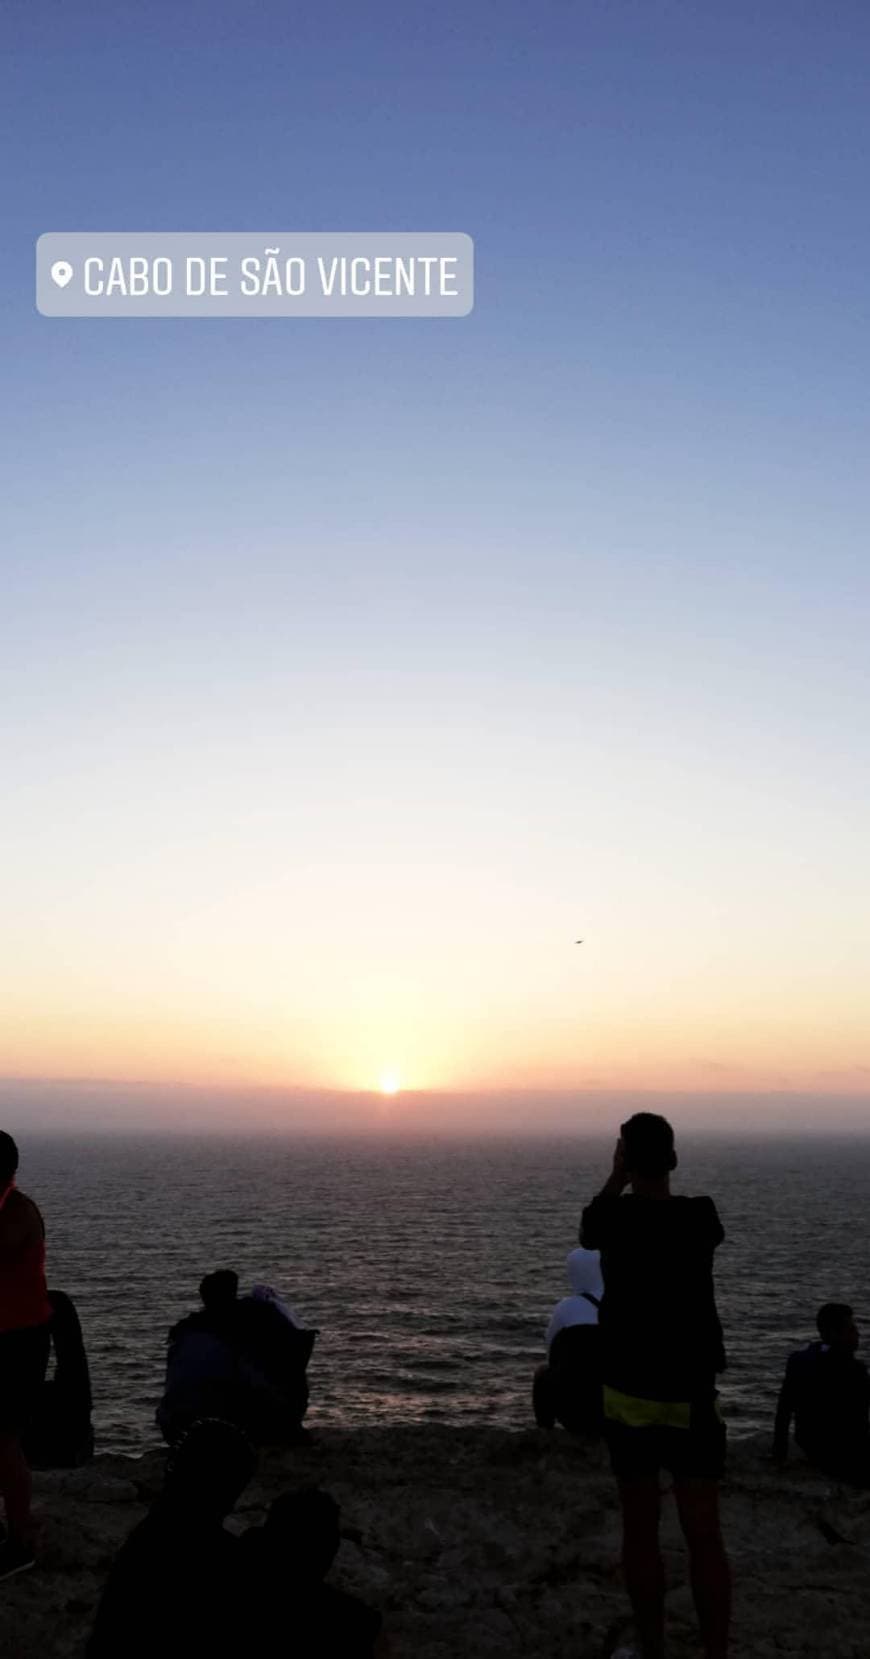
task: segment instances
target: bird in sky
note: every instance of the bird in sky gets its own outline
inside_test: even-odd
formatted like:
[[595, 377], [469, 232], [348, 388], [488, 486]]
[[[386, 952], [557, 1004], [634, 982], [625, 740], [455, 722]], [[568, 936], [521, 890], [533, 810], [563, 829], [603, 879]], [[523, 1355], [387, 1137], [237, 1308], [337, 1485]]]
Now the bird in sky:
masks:
[[584, 941], [583, 939], [579, 939], [574, 942], [578, 945], [583, 943]]

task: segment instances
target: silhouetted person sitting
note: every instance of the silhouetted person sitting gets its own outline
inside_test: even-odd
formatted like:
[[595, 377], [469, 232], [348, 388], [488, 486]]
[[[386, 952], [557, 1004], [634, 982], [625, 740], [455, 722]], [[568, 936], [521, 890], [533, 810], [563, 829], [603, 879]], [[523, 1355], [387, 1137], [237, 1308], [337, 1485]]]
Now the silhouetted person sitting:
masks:
[[238, 1296], [238, 1275], [231, 1269], [219, 1269], [205, 1276], [200, 1284], [199, 1292], [205, 1314], [211, 1320], [219, 1320], [225, 1316], [231, 1317], [236, 1307]]
[[166, 1439], [172, 1444], [199, 1418], [213, 1417], [244, 1424], [249, 1414], [247, 1383], [240, 1373], [236, 1347], [234, 1323], [238, 1280], [234, 1272], [223, 1270], [203, 1278], [200, 1288], [203, 1307], [177, 1323], [169, 1332], [165, 1391], [157, 1412], [157, 1421]]
[[864, 1364], [854, 1356], [860, 1340], [851, 1306], [829, 1302], [818, 1311], [816, 1322], [820, 1338], [790, 1356], [779, 1398], [775, 1421], [773, 1457], [782, 1462], [787, 1458], [790, 1423], [795, 1420], [794, 1439], [808, 1459], [831, 1478], [865, 1487], [870, 1485], [870, 1377]]
[[725, 1364], [713, 1282], [713, 1255], [725, 1235], [711, 1198], [673, 1196], [669, 1178], [677, 1163], [672, 1126], [657, 1114], [639, 1113], [623, 1124], [609, 1179], [582, 1214], [581, 1243], [600, 1250], [604, 1287], [600, 1318], [605, 1435], [619, 1486], [623, 1515], [623, 1564], [644, 1659], [660, 1659], [664, 1652], [664, 1571], [659, 1542], [660, 1471], [671, 1472], [679, 1517], [688, 1548], [692, 1590], [706, 1659], [726, 1659], [730, 1609], [730, 1576], [719, 1524], [718, 1485], [724, 1466], [725, 1430], [717, 1409], [716, 1374]]
[[240, 1541], [222, 1525], [254, 1473], [256, 1458], [250, 1442], [236, 1427], [218, 1420], [197, 1422], [170, 1452], [163, 1492], [123, 1545], [108, 1577], [86, 1652], [86, 1659], [192, 1659], [201, 1654], [208, 1659], [227, 1659], [244, 1651], [238, 1644]]
[[602, 1411], [600, 1345], [598, 1313], [603, 1291], [599, 1252], [579, 1247], [567, 1256], [567, 1272], [572, 1294], [559, 1302], [553, 1311], [546, 1334], [548, 1361], [536, 1371], [533, 1386], [533, 1405], [536, 1422], [540, 1428], [552, 1429], [557, 1421], [570, 1432], [582, 1434], [600, 1433]]
[[0, 1131], [0, 1492], [5, 1504], [6, 1538], [0, 1545], [0, 1580], [27, 1570], [35, 1565], [31, 1510], [31, 1478], [22, 1442], [45, 1378], [50, 1348], [49, 1325], [52, 1314], [45, 1278], [45, 1228], [37, 1205], [17, 1187], [18, 1149], [10, 1134]]
[[237, 1424], [258, 1444], [292, 1441], [299, 1433], [309, 1397], [305, 1371], [317, 1332], [301, 1330], [270, 1299], [238, 1296], [238, 1277], [227, 1269], [206, 1276], [200, 1287], [203, 1308], [181, 1320], [170, 1330], [164, 1395], [157, 1411], [157, 1422], [170, 1444], [198, 1417], [215, 1416]]
[[297, 1438], [309, 1401], [309, 1390], [306, 1372], [318, 1331], [303, 1328], [295, 1313], [267, 1285], [256, 1285], [250, 1295], [238, 1299], [236, 1310], [237, 1340], [249, 1361], [268, 1384], [269, 1394], [264, 1393], [260, 1402], [262, 1410], [257, 1432], [264, 1441]]
[[87, 1462], [93, 1456], [94, 1438], [91, 1420], [92, 1402], [89, 1370], [78, 1315], [72, 1300], [61, 1291], [49, 1290], [48, 1295], [52, 1310], [50, 1337], [55, 1360], [53, 1377], [45, 1381], [35, 1400], [34, 1408], [24, 1441], [24, 1448], [31, 1467], [42, 1469], [71, 1468]]
[[245, 1623], [246, 1649], [255, 1655], [285, 1655], [301, 1659], [373, 1659], [387, 1652], [380, 1614], [355, 1597], [324, 1583], [338, 1551], [341, 1539], [339, 1506], [329, 1494], [316, 1488], [307, 1488], [280, 1496], [271, 1506], [264, 1526], [245, 1531], [241, 1541], [243, 1599], [249, 1611]]

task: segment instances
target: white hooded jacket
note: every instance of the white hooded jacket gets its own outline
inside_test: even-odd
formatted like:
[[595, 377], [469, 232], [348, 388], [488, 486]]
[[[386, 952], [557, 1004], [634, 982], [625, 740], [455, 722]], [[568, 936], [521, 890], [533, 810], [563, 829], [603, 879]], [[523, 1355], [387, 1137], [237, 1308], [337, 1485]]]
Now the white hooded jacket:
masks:
[[[566, 1263], [569, 1283], [573, 1293], [559, 1302], [554, 1309], [546, 1332], [546, 1342], [548, 1350], [558, 1332], [565, 1327], [578, 1324], [595, 1326], [598, 1322], [598, 1303], [602, 1298], [604, 1291], [599, 1252], [580, 1247], [575, 1249], [568, 1255]], [[588, 1297], [596, 1298], [593, 1303]]]

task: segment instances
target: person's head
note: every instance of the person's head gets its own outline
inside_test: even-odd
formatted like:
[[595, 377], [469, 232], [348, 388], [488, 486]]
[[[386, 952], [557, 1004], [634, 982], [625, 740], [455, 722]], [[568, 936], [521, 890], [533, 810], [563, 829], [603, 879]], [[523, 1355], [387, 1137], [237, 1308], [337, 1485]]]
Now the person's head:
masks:
[[846, 1304], [828, 1303], [820, 1308], [816, 1317], [816, 1324], [821, 1340], [830, 1346], [854, 1351], [859, 1345], [859, 1334], [852, 1308]]
[[236, 1300], [238, 1291], [238, 1276], [233, 1270], [221, 1269], [206, 1275], [201, 1282], [199, 1289], [200, 1296], [205, 1308], [211, 1312], [220, 1311], [227, 1307]]
[[19, 1162], [19, 1155], [17, 1146], [11, 1135], [6, 1132], [0, 1131], [0, 1187], [4, 1187], [15, 1178]]
[[579, 1247], [569, 1252], [566, 1263], [569, 1284], [574, 1295], [591, 1294], [600, 1300], [604, 1292], [599, 1251]]
[[340, 1512], [338, 1504], [328, 1493], [318, 1488], [308, 1487], [281, 1495], [271, 1504], [266, 1521], [265, 1536], [271, 1548], [279, 1552], [288, 1575], [305, 1579], [323, 1579], [329, 1571], [340, 1546]]
[[231, 1510], [256, 1470], [256, 1454], [246, 1435], [235, 1425], [218, 1418], [204, 1418], [194, 1422], [173, 1446], [167, 1462], [164, 1486], [164, 1500], [208, 1520], [221, 1521]]
[[666, 1179], [677, 1166], [673, 1129], [665, 1118], [655, 1113], [641, 1112], [634, 1115], [621, 1126], [621, 1136], [625, 1169], [631, 1180], [653, 1181]]

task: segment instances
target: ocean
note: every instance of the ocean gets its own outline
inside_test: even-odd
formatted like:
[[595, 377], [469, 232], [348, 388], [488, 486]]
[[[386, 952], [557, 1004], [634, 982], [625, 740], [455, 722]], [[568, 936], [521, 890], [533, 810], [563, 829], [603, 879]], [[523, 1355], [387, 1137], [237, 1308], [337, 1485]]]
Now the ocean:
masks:
[[[160, 1394], [168, 1326], [197, 1303], [197, 1284], [206, 1270], [235, 1267], [244, 1289], [259, 1280], [273, 1285], [319, 1335], [309, 1372], [312, 1400], [307, 1423], [353, 1425], [401, 1421], [529, 1425], [531, 1372], [544, 1356], [543, 1335], [552, 1305], [566, 1292], [564, 1257], [576, 1242], [579, 1211], [608, 1172], [613, 1138], [506, 1142], [122, 1139], [22, 1138], [21, 1185], [39, 1202], [47, 1225], [50, 1284], [71, 1294], [80, 1312], [91, 1367], [98, 1441], [103, 1450], [138, 1454], [158, 1442], [153, 1413]], [[870, 1273], [870, 1141], [681, 1140], [675, 1191], [713, 1194], [727, 1237], [717, 1256], [717, 1294], [729, 1357], [721, 1398], [732, 1436], [770, 1427], [778, 1383], [789, 1351], [812, 1336], [815, 1309], [826, 1299], [850, 1301], [861, 1321]]]

